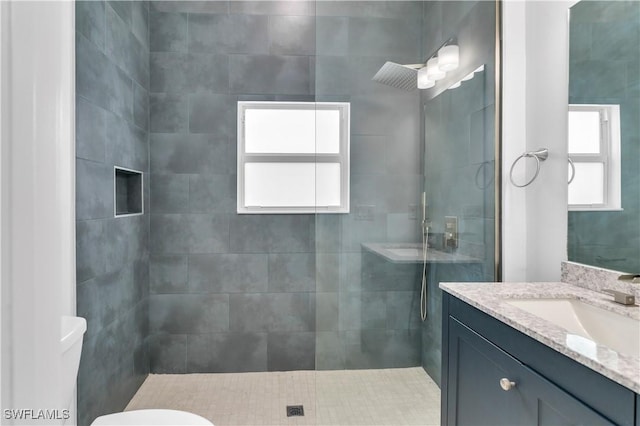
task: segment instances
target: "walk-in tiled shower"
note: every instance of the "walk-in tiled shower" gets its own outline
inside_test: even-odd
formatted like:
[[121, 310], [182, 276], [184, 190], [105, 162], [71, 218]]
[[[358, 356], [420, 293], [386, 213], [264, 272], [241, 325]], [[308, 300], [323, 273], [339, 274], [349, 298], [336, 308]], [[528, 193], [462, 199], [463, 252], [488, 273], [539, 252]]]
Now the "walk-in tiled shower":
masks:
[[[123, 410], [149, 374], [227, 373], [422, 367], [437, 384], [440, 380], [440, 281], [495, 281], [495, 44], [496, 6], [494, 2], [366, 1], [297, 1], [77, 2], [76, 12], [78, 314], [88, 320], [78, 384], [79, 424], [89, 424], [97, 415]], [[340, 183], [349, 191], [348, 214], [324, 211], [268, 213], [238, 211], [238, 139], [244, 135], [244, 121], [238, 122], [238, 102], [333, 103], [348, 104], [348, 146], [349, 172]], [[425, 63], [445, 42], [459, 45], [460, 65], [431, 89], [405, 91], [371, 80], [386, 61], [402, 64]], [[114, 217], [114, 167], [142, 172], [141, 214]], [[420, 319], [423, 222], [428, 225], [426, 321]], [[456, 218], [455, 242], [445, 223], [445, 217]], [[314, 164], [322, 164], [323, 153], [314, 152]], [[421, 193], [426, 192], [426, 214], [423, 218]]]

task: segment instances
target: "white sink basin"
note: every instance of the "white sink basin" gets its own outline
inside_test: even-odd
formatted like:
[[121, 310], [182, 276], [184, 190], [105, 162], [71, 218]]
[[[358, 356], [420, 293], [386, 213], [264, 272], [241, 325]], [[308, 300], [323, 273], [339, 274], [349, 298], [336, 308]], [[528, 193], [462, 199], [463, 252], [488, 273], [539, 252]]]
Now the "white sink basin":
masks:
[[[537, 316], [565, 329], [571, 333], [591, 340], [596, 343], [603, 345], [619, 353], [640, 358], [640, 321], [589, 304], [575, 299], [511, 299], [504, 302]], [[630, 307], [626, 309], [639, 309], [636, 307]]]

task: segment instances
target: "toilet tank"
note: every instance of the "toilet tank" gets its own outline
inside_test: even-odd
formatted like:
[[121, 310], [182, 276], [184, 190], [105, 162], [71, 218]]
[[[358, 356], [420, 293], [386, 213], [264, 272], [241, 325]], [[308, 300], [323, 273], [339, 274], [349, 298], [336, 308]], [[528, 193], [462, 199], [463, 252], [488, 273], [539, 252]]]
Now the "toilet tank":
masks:
[[61, 358], [61, 393], [66, 409], [71, 407], [79, 366], [83, 340], [83, 336], [87, 328], [86, 320], [81, 317], [63, 316], [61, 320], [61, 336], [60, 340]]

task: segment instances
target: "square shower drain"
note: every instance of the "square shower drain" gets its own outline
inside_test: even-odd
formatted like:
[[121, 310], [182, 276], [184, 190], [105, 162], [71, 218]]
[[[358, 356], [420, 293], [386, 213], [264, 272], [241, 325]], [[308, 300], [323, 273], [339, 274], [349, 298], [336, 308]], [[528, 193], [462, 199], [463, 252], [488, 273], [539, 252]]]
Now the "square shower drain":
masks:
[[292, 405], [286, 407], [287, 417], [298, 416], [304, 416], [304, 410], [303, 405]]

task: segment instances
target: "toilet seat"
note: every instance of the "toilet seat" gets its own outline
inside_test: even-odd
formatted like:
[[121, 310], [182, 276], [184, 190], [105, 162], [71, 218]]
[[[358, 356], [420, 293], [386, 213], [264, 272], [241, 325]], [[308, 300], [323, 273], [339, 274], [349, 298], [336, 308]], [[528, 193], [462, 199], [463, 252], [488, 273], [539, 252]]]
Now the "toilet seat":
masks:
[[192, 426], [213, 426], [213, 423], [198, 415], [182, 411], [163, 409], [146, 409], [139, 410], [120, 412], [98, 417], [92, 424], [92, 426], [153, 426], [157, 425]]

